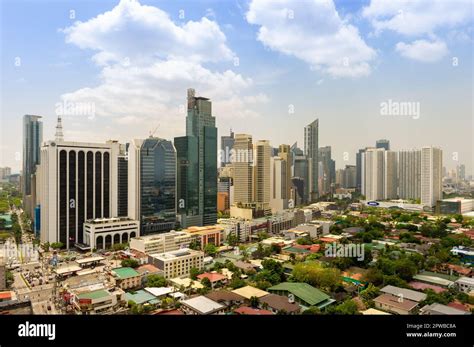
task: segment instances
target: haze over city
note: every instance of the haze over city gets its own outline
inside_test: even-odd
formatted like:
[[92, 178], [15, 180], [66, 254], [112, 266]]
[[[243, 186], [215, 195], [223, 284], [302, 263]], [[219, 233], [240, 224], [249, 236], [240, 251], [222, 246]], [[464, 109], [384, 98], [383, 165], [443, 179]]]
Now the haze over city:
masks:
[[[361, 147], [374, 146], [377, 139], [388, 138], [394, 150], [417, 148], [427, 145], [443, 147], [443, 165], [450, 170], [463, 163], [468, 173], [472, 173], [473, 148], [472, 95], [472, 5], [470, 1], [439, 2], [437, 6], [426, 7], [428, 1], [407, 2], [392, 6], [383, 1], [320, 1], [276, 2], [242, 1], [228, 2], [212, 1], [184, 2], [123, 0], [94, 2], [61, 2], [35, 3], [20, 1], [2, 1], [2, 68], [1, 147], [0, 166], [9, 166], [17, 173], [21, 166], [21, 119], [24, 114], [43, 115], [44, 140], [53, 139], [57, 115], [62, 112], [65, 138], [71, 141], [103, 142], [109, 138], [125, 142], [146, 136], [156, 128], [155, 136], [170, 139], [183, 133], [185, 125], [186, 88], [195, 88], [199, 95], [211, 98], [219, 137], [230, 132], [252, 134], [255, 139], [267, 139], [275, 147], [282, 143], [303, 145], [303, 127], [319, 118], [319, 145], [330, 145], [337, 169], [355, 163], [355, 154]], [[420, 116], [381, 114], [382, 103], [417, 103]], [[70, 103], [90, 108], [86, 113], [66, 110]]]

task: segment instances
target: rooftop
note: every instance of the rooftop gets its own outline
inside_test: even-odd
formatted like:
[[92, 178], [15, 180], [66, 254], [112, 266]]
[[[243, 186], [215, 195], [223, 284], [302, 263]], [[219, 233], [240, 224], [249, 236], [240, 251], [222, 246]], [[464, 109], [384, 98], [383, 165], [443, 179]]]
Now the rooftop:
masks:
[[190, 299], [184, 300], [181, 303], [186, 306], [202, 314], [210, 314], [216, 311], [220, 310], [224, 308], [224, 306], [204, 296], [198, 296]]
[[164, 260], [169, 260], [192, 255], [200, 255], [204, 256], [203, 252], [190, 249], [186, 248], [183, 248], [178, 250], [162, 253], [151, 254], [150, 256], [157, 259]]
[[374, 299], [374, 302], [377, 302], [386, 305], [391, 306], [395, 308], [400, 309], [407, 311], [409, 311], [415, 308], [418, 304], [418, 303], [408, 299], [399, 300], [401, 299], [397, 296], [396, 296], [389, 294], [383, 294]]
[[316, 288], [306, 283], [283, 282], [277, 285], [268, 288], [269, 291], [287, 291], [291, 293], [305, 302], [312, 306], [317, 305], [331, 298], [328, 295]]
[[299, 312], [300, 310], [300, 306], [296, 303], [290, 303], [288, 297], [274, 294], [269, 294], [259, 299], [261, 300], [259, 302], [268, 304], [268, 306], [276, 310], [280, 311], [284, 311], [288, 313]]
[[102, 289], [97, 290], [83, 293], [77, 295], [78, 299], [92, 299], [90, 300], [102, 298], [104, 297], [107, 297], [111, 294], [107, 291]]
[[272, 315], [274, 314], [270, 311], [262, 309], [258, 309], [250, 307], [244, 306], [243, 306], [234, 310], [234, 314], [235, 313], [242, 315]]
[[122, 268], [118, 268], [111, 270], [121, 279], [125, 279], [141, 275], [137, 272], [137, 271], [130, 267], [120, 267]]
[[260, 298], [268, 294], [270, 294], [269, 293], [260, 289], [250, 286], [245, 286], [240, 288], [239, 288], [232, 291], [234, 293], [246, 298], [247, 299], [249, 299], [254, 296], [258, 298]]
[[421, 314], [428, 314], [447, 315], [469, 315], [472, 313], [461, 310], [445, 305], [437, 303], [432, 303], [434, 304], [424, 306], [424, 307], [420, 309]]
[[218, 290], [216, 291], [212, 291], [205, 295], [208, 298], [212, 300], [217, 302], [228, 301], [244, 301], [244, 297], [236, 293], [226, 290]]
[[224, 280], [228, 279], [227, 278], [225, 275], [215, 272], [210, 272], [212, 273], [207, 272], [199, 275], [196, 277], [200, 280], [203, 280], [204, 278], [208, 278], [211, 283], [218, 282]]
[[372, 308], [370, 308], [364, 311], [362, 311], [360, 312], [364, 315], [389, 315], [391, 314], [380, 310], [379, 310]]
[[434, 285], [421, 282], [417, 281], [412, 281], [407, 284], [413, 288], [419, 290], [431, 289], [432, 290], [436, 293], [440, 293], [446, 291], [446, 289], [442, 287]]
[[127, 302], [131, 300], [137, 304], [143, 304], [152, 301], [156, 300], [156, 297], [153, 295], [144, 290], [137, 290], [139, 291], [131, 292], [127, 292], [125, 295]]
[[92, 256], [94, 257], [90, 257], [79, 259], [77, 259], [76, 262], [81, 265], [81, 264], [85, 264], [93, 262], [98, 262], [104, 260], [105, 258], [101, 256]]
[[146, 287], [145, 290], [151, 294], [156, 297], [159, 297], [170, 294], [171, 293], [174, 291], [174, 288], [170, 287]]
[[426, 297], [427, 295], [423, 293], [416, 291], [408, 289], [396, 287], [395, 286], [387, 285], [381, 289], [381, 292], [391, 294], [398, 297], [402, 297], [402, 298], [411, 300], [417, 302], [423, 301]]

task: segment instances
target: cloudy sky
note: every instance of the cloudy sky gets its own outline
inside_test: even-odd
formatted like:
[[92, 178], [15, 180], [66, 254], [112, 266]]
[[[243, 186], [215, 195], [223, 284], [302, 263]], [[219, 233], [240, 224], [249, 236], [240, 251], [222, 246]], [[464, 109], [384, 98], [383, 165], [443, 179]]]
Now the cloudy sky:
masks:
[[42, 114], [44, 122], [44, 141], [53, 138], [57, 112], [62, 114], [66, 140], [100, 142], [113, 138], [124, 142], [147, 136], [156, 129], [155, 136], [171, 139], [185, 133], [185, 101], [187, 88], [195, 88], [197, 95], [211, 98], [220, 136], [228, 134], [230, 127], [237, 133], [250, 133], [257, 139], [268, 139], [275, 147], [282, 143], [303, 145], [303, 127], [319, 117], [321, 146], [330, 145], [338, 168], [355, 163], [355, 152], [360, 148], [374, 145], [377, 139], [388, 138], [393, 149], [417, 148], [426, 145], [440, 146], [444, 151], [444, 165], [450, 169], [463, 162], [471, 173], [473, 160], [473, 10], [471, 0], [436, 1], [340, 0], [256, 0], [220, 1], [216, 0], [160, 1], [147, 0], [95, 1], [90, 0], [52, 1], [6, 0], [1, 2], [1, 71], [0, 166], [10, 166], [18, 172], [21, 161], [21, 119], [24, 114]]

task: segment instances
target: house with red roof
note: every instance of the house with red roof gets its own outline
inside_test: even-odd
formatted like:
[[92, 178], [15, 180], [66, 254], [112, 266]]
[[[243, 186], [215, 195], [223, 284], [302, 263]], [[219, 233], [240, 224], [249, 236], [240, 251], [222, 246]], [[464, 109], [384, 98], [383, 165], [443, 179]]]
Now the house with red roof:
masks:
[[273, 313], [271, 311], [263, 309], [259, 309], [246, 306], [242, 306], [234, 310], [234, 314], [235, 313], [239, 315], [273, 315]]
[[209, 280], [211, 284], [211, 287], [214, 287], [216, 285], [221, 285], [226, 284], [228, 280], [227, 276], [224, 275], [217, 272], [207, 272], [197, 276], [197, 278], [201, 283], [204, 278], [210, 279]]

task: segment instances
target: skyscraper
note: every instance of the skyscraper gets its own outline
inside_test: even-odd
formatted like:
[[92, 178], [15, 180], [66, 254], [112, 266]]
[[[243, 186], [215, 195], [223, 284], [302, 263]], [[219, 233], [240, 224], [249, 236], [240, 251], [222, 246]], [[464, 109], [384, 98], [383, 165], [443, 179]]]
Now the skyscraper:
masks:
[[320, 146], [318, 156], [320, 164], [319, 185], [319, 189], [320, 195], [325, 195], [331, 192], [331, 187], [335, 180], [335, 162], [331, 158], [331, 146], [326, 146], [321, 148]]
[[225, 166], [225, 165], [230, 163], [231, 156], [231, 152], [233, 148], [235, 139], [234, 138], [234, 134], [232, 130], [230, 130], [230, 135], [228, 136], [221, 136], [221, 164], [220, 162], [221, 167]]
[[129, 187], [135, 187], [129, 191], [129, 217], [140, 221], [140, 234], [144, 235], [153, 233], [169, 231], [175, 227], [176, 219], [176, 151], [171, 141], [155, 137], [150, 137], [144, 140], [134, 140], [129, 147]]
[[318, 146], [318, 142], [319, 120], [317, 119], [311, 123], [304, 128], [305, 154], [308, 160], [308, 165], [309, 201], [315, 201], [319, 197], [318, 180], [318, 171], [319, 163], [318, 152], [319, 148]]
[[287, 208], [287, 199], [284, 195], [284, 191], [287, 183], [285, 182], [286, 178], [285, 174], [286, 168], [286, 162], [281, 157], [275, 156], [270, 158], [270, 206], [272, 210], [272, 213], [276, 213], [283, 210], [283, 209]]
[[[181, 151], [177, 154], [182, 165], [184, 162], [193, 163], [197, 163], [197, 199], [192, 198], [185, 201], [185, 210], [179, 210], [186, 213], [180, 215], [182, 226], [201, 225], [207, 225], [216, 223], [217, 219], [217, 129], [215, 125], [215, 117], [212, 116], [212, 103], [208, 98], [200, 97], [195, 97], [195, 89], [188, 89], [187, 96], [186, 139], [179, 138], [175, 138], [175, 145], [177, 140]], [[183, 172], [186, 178], [178, 177], [178, 185], [184, 183], [187, 189], [177, 188], [181, 192], [191, 189], [190, 182], [183, 182], [184, 179], [189, 179], [188, 173]], [[187, 214], [191, 211], [191, 215]]]
[[434, 147], [422, 147], [421, 152], [421, 205], [432, 207], [436, 205], [437, 200], [442, 199], [442, 150]]
[[384, 172], [383, 170], [384, 178], [384, 199], [388, 200], [391, 199], [396, 199], [398, 196], [398, 153], [393, 151], [385, 150], [384, 153]]
[[39, 167], [37, 188], [41, 219], [41, 242], [62, 242], [68, 250], [77, 243], [84, 244], [83, 224], [86, 220], [98, 218], [107, 218], [117, 216], [117, 191], [119, 144], [114, 141], [103, 143], [60, 142], [50, 141], [41, 148], [41, 163]]
[[235, 153], [234, 159], [232, 164], [234, 168], [234, 201], [231, 203], [246, 205], [253, 203], [253, 149], [252, 136], [245, 134], [236, 134], [235, 137], [234, 149]]
[[419, 199], [421, 196], [421, 150], [401, 150], [399, 153], [399, 167], [398, 171], [399, 183], [399, 195], [398, 193], [400, 199]]
[[117, 194], [118, 198], [117, 217], [124, 217], [128, 216], [128, 157], [126, 156], [124, 146], [120, 145], [120, 154], [118, 157], [118, 171]]
[[356, 186], [356, 166], [354, 165], [346, 165], [344, 171], [343, 169], [342, 186], [344, 188], [355, 188]]
[[254, 146], [254, 151], [255, 155], [254, 162], [254, 201], [258, 210], [264, 211], [269, 209], [270, 197], [270, 159], [272, 155], [272, 148], [268, 140], [259, 140]]
[[390, 141], [385, 139], [381, 139], [376, 141], [376, 148], [382, 148], [389, 152], [390, 149]]
[[384, 199], [384, 149], [369, 149], [362, 153], [362, 194], [365, 195], [367, 200], [379, 200]]
[[40, 164], [41, 161], [40, 156], [41, 147], [43, 140], [43, 124], [41, 120], [42, 116], [32, 115], [24, 115], [23, 120], [23, 153], [22, 174], [23, 182], [22, 189], [24, 205], [26, 211], [31, 217], [33, 209], [34, 199], [31, 198], [32, 193], [35, 194], [32, 190], [32, 177], [36, 170], [36, 165]]
[[293, 164], [293, 156], [289, 145], [281, 144], [279, 147], [278, 156], [283, 160], [282, 181], [282, 199], [290, 199], [291, 193], [292, 182], [291, 181], [291, 168]]

